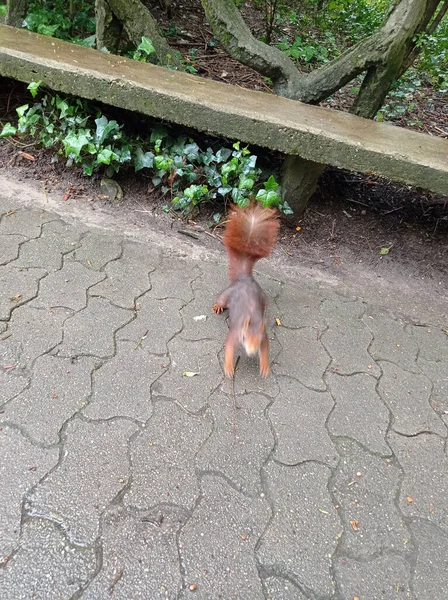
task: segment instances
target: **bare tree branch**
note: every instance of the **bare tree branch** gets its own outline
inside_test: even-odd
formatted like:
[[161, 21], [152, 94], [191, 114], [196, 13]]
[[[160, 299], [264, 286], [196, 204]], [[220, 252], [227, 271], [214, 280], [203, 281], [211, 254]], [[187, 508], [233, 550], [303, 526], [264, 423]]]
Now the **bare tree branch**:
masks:
[[290, 98], [294, 97], [294, 89], [299, 83], [303, 76], [298, 71], [294, 64], [284, 53], [277, 49], [257, 40], [252, 34], [243, 19], [233, 0], [202, 0], [203, 5], [206, 15], [215, 35], [223, 45], [229, 54], [243, 64], [249, 66], [272, 80], [275, 92], [281, 95]]
[[[422, 25], [421, 31], [426, 30], [430, 36], [436, 29], [445, 15], [448, 11], [448, 0], [445, 0], [443, 4], [440, 8], [437, 14], [428, 27], [428, 21]], [[412, 49], [409, 53], [402, 66], [398, 74], [398, 78], [401, 78], [404, 74], [413, 64], [420, 53], [422, 48], [421, 46], [414, 45]], [[426, 16], [430, 19], [435, 10], [433, 10], [431, 14]]]
[[[381, 81], [381, 88], [386, 88], [396, 76], [401, 63], [409, 50], [409, 46], [414, 36], [434, 13], [440, 0], [396, 0], [392, 5], [382, 25], [377, 32], [350, 48], [335, 60], [309, 74], [301, 74], [292, 62], [277, 49], [256, 40], [244, 22], [233, 0], [202, 0], [206, 14], [214, 32], [231, 56], [272, 79], [275, 92], [283, 96], [309, 103], [317, 103], [326, 98], [362, 73], [367, 71], [365, 93], [372, 93], [372, 85]], [[358, 110], [364, 112], [361, 108], [362, 102], [360, 100]], [[384, 69], [389, 61], [391, 69]]]

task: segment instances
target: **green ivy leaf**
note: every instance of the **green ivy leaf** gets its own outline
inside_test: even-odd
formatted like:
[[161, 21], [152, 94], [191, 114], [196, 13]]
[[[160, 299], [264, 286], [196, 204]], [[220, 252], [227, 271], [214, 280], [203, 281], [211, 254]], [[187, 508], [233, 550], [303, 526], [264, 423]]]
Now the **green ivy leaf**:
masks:
[[115, 120], [108, 121], [106, 116], [102, 115], [101, 117], [95, 120], [96, 127], [96, 140], [99, 146], [106, 140], [110, 133], [114, 132], [119, 133], [120, 128]]
[[240, 190], [243, 189], [248, 189], [248, 190], [252, 189], [254, 184], [254, 180], [252, 178], [248, 177], [241, 177], [240, 179], [239, 186], [238, 186]]
[[264, 184], [265, 189], [268, 190], [276, 191], [279, 186], [279, 185], [276, 181], [273, 175], [272, 174]]
[[156, 52], [156, 51], [153, 45], [152, 41], [144, 36], [142, 36], [142, 40], [137, 49], [149, 56], [154, 53]]
[[29, 106], [28, 104], [24, 105], [23, 105], [17, 108], [16, 111], [19, 117], [23, 117], [26, 111], [28, 110]]
[[98, 152], [97, 157], [97, 161], [100, 165], [101, 164], [109, 165], [114, 158], [117, 158], [116, 154], [109, 148], [103, 148]]
[[134, 160], [134, 168], [136, 172], [144, 168], [153, 168], [154, 164], [154, 154], [151, 152], [143, 152], [142, 148], [138, 147], [135, 153]]
[[17, 129], [8, 122], [5, 125], [0, 133], [0, 138], [3, 138], [15, 135], [17, 134]]
[[276, 192], [272, 190], [264, 190], [262, 189], [257, 192], [256, 199], [259, 200], [264, 208], [267, 208], [274, 205], [279, 203], [281, 200], [280, 196]]
[[27, 88], [30, 92], [33, 98], [35, 98], [37, 94], [42, 81], [41, 80], [37, 82], [31, 82], [27, 87]]
[[82, 148], [89, 143], [89, 139], [85, 133], [81, 132], [77, 134], [73, 132], [65, 137], [62, 141], [65, 151], [65, 156], [67, 157], [71, 154], [78, 158], [80, 155]]
[[197, 160], [199, 156], [199, 146], [195, 143], [190, 143], [186, 145], [184, 149], [184, 153], [187, 158], [190, 162]]
[[232, 151], [228, 148], [220, 148], [216, 153], [216, 162], [219, 164], [226, 161], [231, 157]]

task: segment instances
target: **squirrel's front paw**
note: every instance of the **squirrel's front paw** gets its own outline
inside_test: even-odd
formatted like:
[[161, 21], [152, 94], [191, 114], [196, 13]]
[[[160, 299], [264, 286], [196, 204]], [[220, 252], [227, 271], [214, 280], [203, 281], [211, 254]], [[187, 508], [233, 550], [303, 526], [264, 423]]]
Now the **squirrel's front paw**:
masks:
[[217, 304], [214, 304], [212, 308], [213, 312], [217, 314], [219, 314], [223, 312], [223, 307]]

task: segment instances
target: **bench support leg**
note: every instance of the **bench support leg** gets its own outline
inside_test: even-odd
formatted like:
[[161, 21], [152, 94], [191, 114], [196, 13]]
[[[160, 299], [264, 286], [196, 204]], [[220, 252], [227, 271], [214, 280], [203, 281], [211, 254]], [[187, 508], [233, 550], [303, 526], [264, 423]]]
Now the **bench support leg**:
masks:
[[21, 27], [27, 13], [28, 9], [28, 0], [9, 0], [7, 8], [7, 12], [5, 22], [6, 25], [17, 27]]
[[119, 45], [122, 33], [122, 25], [116, 18], [112, 12], [108, 3], [107, 0], [95, 0], [96, 35], [96, 46], [99, 51], [105, 48], [112, 53], [118, 53]]
[[325, 169], [325, 165], [306, 160], [296, 155], [288, 155], [285, 160], [282, 173], [281, 180], [283, 199], [287, 201], [293, 212], [292, 221], [301, 216], [305, 210], [308, 202], [315, 190], [320, 176]]

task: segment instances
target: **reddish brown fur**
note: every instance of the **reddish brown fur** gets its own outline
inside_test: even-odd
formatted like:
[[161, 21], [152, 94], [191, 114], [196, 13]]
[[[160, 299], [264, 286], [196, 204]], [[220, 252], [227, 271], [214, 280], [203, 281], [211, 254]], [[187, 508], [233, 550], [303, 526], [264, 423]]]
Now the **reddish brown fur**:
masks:
[[249, 355], [260, 353], [260, 373], [265, 378], [269, 372], [269, 345], [266, 329], [265, 311], [266, 307], [266, 297], [263, 291], [252, 275], [253, 267], [258, 260], [269, 255], [276, 241], [279, 225], [275, 209], [263, 209], [259, 204], [252, 204], [245, 209], [233, 208], [224, 233], [224, 243], [229, 256], [231, 285], [220, 294], [212, 310], [218, 314], [228, 307], [229, 311], [229, 330], [225, 345], [225, 372], [229, 377], [234, 373], [234, 352], [239, 343], [243, 344]]
[[279, 221], [275, 209], [263, 208], [260, 204], [252, 203], [246, 208], [232, 207], [232, 211], [227, 222], [223, 240], [229, 257], [230, 278], [233, 282], [240, 273], [252, 274], [254, 265], [259, 259], [267, 257], [276, 243], [279, 227]]

